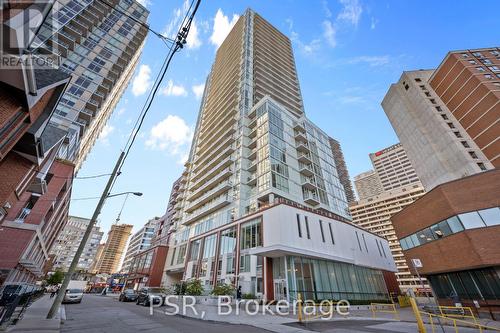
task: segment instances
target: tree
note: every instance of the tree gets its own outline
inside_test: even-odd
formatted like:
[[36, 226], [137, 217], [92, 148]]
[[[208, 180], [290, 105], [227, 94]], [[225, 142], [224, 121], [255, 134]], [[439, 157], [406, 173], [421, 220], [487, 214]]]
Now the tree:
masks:
[[212, 295], [219, 296], [231, 296], [233, 295], [235, 290], [233, 286], [229, 284], [221, 283], [214, 287], [214, 288], [212, 291]]
[[186, 295], [198, 296], [202, 294], [204, 290], [201, 281], [198, 279], [194, 279], [187, 282], [186, 285], [185, 291]]
[[56, 270], [54, 273], [47, 278], [47, 284], [50, 285], [56, 285], [62, 283], [65, 273], [59, 270]]

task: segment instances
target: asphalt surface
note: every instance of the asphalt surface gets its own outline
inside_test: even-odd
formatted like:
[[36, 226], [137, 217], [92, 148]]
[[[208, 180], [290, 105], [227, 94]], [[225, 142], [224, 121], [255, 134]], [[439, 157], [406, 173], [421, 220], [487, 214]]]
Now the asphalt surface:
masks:
[[178, 316], [169, 316], [155, 312], [153, 316], [150, 315], [149, 307], [138, 306], [133, 302], [124, 303], [110, 297], [91, 295], [85, 294], [81, 304], [65, 304], [66, 320], [61, 327], [61, 332], [82, 333], [134, 333], [138, 332], [159, 333], [183, 332], [190, 333], [197, 332], [210, 333], [231, 332], [244, 333], [269, 332], [251, 326], [241, 325], [236, 325], [191, 319]]

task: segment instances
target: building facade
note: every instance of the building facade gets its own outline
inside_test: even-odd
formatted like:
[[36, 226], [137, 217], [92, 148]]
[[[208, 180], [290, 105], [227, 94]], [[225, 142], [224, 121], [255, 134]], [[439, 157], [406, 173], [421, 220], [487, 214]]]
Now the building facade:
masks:
[[369, 170], [358, 175], [354, 177], [354, 182], [357, 194], [359, 199], [362, 200], [381, 194], [383, 191], [381, 182], [377, 172], [373, 170]]
[[120, 265], [124, 255], [126, 246], [132, 230], [133, 225], [123, 224], [113, 224], [108, 234], [108, 236], [99, 261], [97, 265], [97, 272], [100, 273], [110, 274], [117, 273], [120, 269]]
[[[340, 180], [328, 136], [305, 116], [290, 40], [255, 12], [248, 10], [239, 19], [218, 50], [205, 88], [190, 155], [180, 183], [183, 190], [177, 198], [178, 219], [174, 225], [175, 232], [171, 237], [167, 259], [165, 281], [200, 279], [207, 293], [218, 283], [229, 283], [242, 286], [243, 292], [267, 299], [294, 299], [301, 290], [306, 296], [331, 297], [343, 294], [353, 299], [388, 297], [383, 271], [396, 271], [386, 240], [351, 225], [345, 192]], [[359, 283], [351, 284], [342, 277], [343, 272], [359, 277]], [[338, 274], [340, 286], [328, 281], [328, 274]], [[377, 283], [367, 284], [367, 276]], [[295, 273], [287, 274], [290, 268]]]
[[69, 132], [66, 141], [58, 156], [74, 162], [78, 170], [101, 132], [128, 84], [137, 65], [148, 29], [138, 22], [145, 23], [150, 12], [134, 0], [113, 0], [106, 2], [95, 0], [57, 0], [39, 33], [39, 37], [34, 47], [41, 52], [46, 49], [61, 55], [60, 68], [73, 77], [71, 83], [61, 100], [51, 120], [50, 126]]
[[[50, 253], [54, 255], [53, 268], [67, 271], [70, 266], [87, 228], [90, 222], [90, 219], [73, 216], [69, 216], [68, 221], [64, 229], [60, 232], [54, 245], [50, 251]], [[77, 266], [77, 270], [90, 271], [96, 257], [99, 244], [100, 244], [103, 234], [99, 226], [94, 226], [91, 233], [90, 237], [87, 242], [81, 255]]]
[[129, 272], [130, 267], [132, 263], [134, 256], [143, 251], [151, 247], [153, 239], [157, 231], [158, 225], [160, 221], [160, 217], [156, 217], [151, 219], [140, 229], [136, 233], [132, 235], [127, 249], [121, 270], [125, 273]]
[[332, 150], [332, 154], [337, 168], [339, 179], [344, 189], [348, 203], [352, 202], [356, 200], [349, 174], [345, 161], [343, 153], [339, 142], [336, 140], [330, 137], [329, 142]]
[[403, 73], [397, 84], [392, 84], [382, 103], [384, 109], [420, 180], [427, 191], [442, 183], [487, 170], [492, 169], [493, 165], [462, 125], [455, 117], [446, 104], [433, 89], [429, 82], [434, 72], [430, 70], [417, 70]]
[[398, 143], [375, 153], [369, 154], [374, 169], [378, 176], [384, 192], [406, 185], [416, 183], [420, 184], [420, 181], [404, 149], [400, 143]]
[[428, 284], [424, 279], [424, 284], [415, 276], [410, 271], [407, 260], [404, 255], [398, 239], [391, 221], [392, 216], [425, 194], [424, 190], [420, 184], [412, 184], [403, 186], [392, 190], [386, 191], [378, 195], [374, 196], [351, 203], [350, 210], [354, 223], [366, 230], [374, 233], [387, 240], [398, 271], [396, 275], [400, 290], [404, 293], [410, 289], [419, 294], [427, 292]]
[[57, 152], [66, 134], [64, 131], [48, 129], [47, 124], [69, 81], [69, 76], [46, 63], [37, 66], [21, 65], [20, 59], [24, 59], [27, 63], [34, 58], [25, 52], [32, 39], [26, 39], [25, 31], [29, 28], [35, 29], [40, 23], [37, 19], [26, 20], [23, 10], [33, 4], [42, 14], [49, 4], [13, 3], [8, 1], [3, 3], [0, 21], [3, 34], [0, 56], [2, 64], [0, 68], [0, 285], [10, 281], [33, 283], [45, 274], [51, 262], [49, 252], [59, 231], [63, 228], [67, 218], [74, 165], [68, 161], [56, 158]]
[[485, 316], [500, 319], [500, 210], [499, 206], [500, 190], [500, 170], [495, 169], [439, 185], [391, 218], [405, 256], [409, 258], [420, 259], [422, 266], [419, 270], [429, 281], [435, 295], [441, 305], [454, 305], [454, 299]]
[[445, 58], [429, 79], [429, 85], [445, 105], [476, 145], [496, 168], [500, 167], [500, 53], [500, 47], [455, 51], [449, 52]]

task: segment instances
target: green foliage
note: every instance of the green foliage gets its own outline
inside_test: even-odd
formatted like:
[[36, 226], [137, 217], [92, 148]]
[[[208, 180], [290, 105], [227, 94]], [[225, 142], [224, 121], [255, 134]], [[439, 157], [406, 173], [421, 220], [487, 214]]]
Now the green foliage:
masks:
[[197, 296], [202, 295], [202, 294], [204, 290], [201, 281], [198, 279], [192, 279], [194, 280], [187, 281], [185, 284], [185, 294], [188, 295]]
[[242, 295], [242, 299], [256, 299], [255, 295], [250, 293], [246, 293]]
[[59, 270], [56, 270], [54, 273], [47, 278], [47, 284], [50, 285], [56, 285], [62, 283], [65, 273]]
[[177, 283], [173, 285], [173, 291], [175, 295], [185, 295], [186, 293], [186, 283], [182, 281]]
[[235, 290], [233, 286], [229, 284], [222, 283], [215, 286], [211, 293], [212, 295], [221, 296], [229, 296], [233, 295]]

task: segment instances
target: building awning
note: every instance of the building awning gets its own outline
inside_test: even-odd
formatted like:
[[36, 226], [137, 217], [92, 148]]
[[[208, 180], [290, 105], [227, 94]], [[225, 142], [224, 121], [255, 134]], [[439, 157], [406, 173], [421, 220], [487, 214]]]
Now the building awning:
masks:
[[342, 262], [355, 264], [354, 260], [348, 259], [350, 258], [341, 257], [324, 253], [320, 253], [312, 251], [307, 250], [302, 248], [296, 248], [285, 245], [280, 244], [280, 245], [267, 246], [250, 249], [249, 254], [254, 255], [276, 258], [286, 256], [298, 256], [317, 259], [337, 261]]

